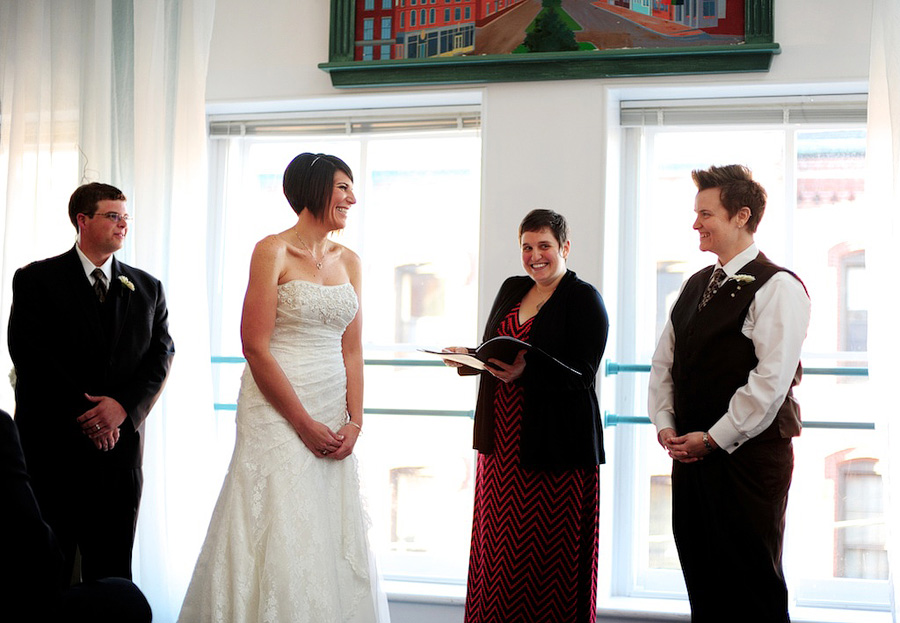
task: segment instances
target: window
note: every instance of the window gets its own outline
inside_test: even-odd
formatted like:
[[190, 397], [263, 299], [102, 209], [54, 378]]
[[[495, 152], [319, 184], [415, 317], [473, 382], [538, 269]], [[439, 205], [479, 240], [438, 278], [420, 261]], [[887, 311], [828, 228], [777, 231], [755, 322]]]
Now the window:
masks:
[[416, 20], [417, 14], [415, 10], [411, 11], [410, 12], [410, 26], [411, 28], [416, 26]]
[[364, 0], [364, 10], [374, 10], [374, 0]]
[[380, 45], [380, 59], [389, 59], [391, 52], [391, 44]]
[[865, 456], [866, 450], [854, 449], [829, 457], [829, 475], [834, 477], [835, 491], [835, 526], [834, 535], [836, 552], [834, 570], [834, 577], [887, 580], [888, 576], [885, 526], [883, 520], [884, 507], [883, 480], [880, 471], [880, 460]]
[[[381, 20], [381, 39], [391, 39], [392, 35], [392, 21], [391, 17], [383, 17]], [[382, 58], [387, 58], [387, 55], [383, 55]]]
[[839, 350], [854, 352], [865, 352], [867, 348], [867, 322], [868, 316], [867, 312], [868, 304], [865, 299], [867, 288], [864, 251], [848, 251], [840, 244], [841, 248], [838, 260], [838, 293], [840, 308]]
[[382, 9], [391, 9], [392, 7], [392, 0], [382, 0]]
[[[658, 337], [684, 279], [716, 259], [699, 251], [692, 226], [695, 189], [690, 171], [715, 164], [746, 163], [768, 192], [768, 205], [756, 236], [757, 245], [775, 262], [795, 270], [812, 294], [812, 320], [804, 346], [803, 365], [808, 369], [866, 365], [866, 346], [865, 213], [863, 173], [865, 150], [864, 104], [848, 108], [845, 101], [833, 109], [799, 108], [789, 100], [782, 103], [760, 102], [675, 104], [638, 102], [621, 106], [624, 199], [614, 220], [622, 238], [607, 247], [611, 281], [619, 283], [618, 341], [610, 355], [624, 363], [649, 363]], [[805, 430], [795, 442], [795, 468], [788, 509], [784, 562], [793, 607], [885, 608], [889, 607], [880, 468], [883, 456], [867, 413], [866, 377], [808, 373], [794, 393], [802, 406]], [[686, 598], [670, 528], [671, 463], [657, 445], [653, 426], [629, 423], [614, 427], [616, 455], [611, 463], [621, 487], [615, 491], [613, 532], [618, 535], [614, 585], [618, 595]], [[614, 423], [619, 415], [645, 418], [647, 374], [621, 373], [605, 385]]]
[[373, 40], [374, 36], [374, 19], [370, 18], [365, 18], [363, 21], [363, 40], [368, 41]]
[[[333, 153], [346, 161], [353, 171], [356, 198], [348, 227], [335, 237], [362, 257], [365, 369], [365, 434], [357, 448], [364, 496], [372, 523], [370, 535], [384, 577], [465, 582], [471, 521], [473, 460], [471, 412], [475, 402], [475, 381], [460, 377], [434, 359], [425, 367], [415, 349], [470, 343], [478, 336], [477, 310], [481, 151], [478, 107], [462, 106], [444, 112], [394, 111], [283, 119], [213, 120], [211, 127], [211, 172], [214, 191], [212, 295], [212, 350], [219, 357], [240, 357], [239, 323], [250, 255], [257, 240], [292, 226], [297, 219], [284, 199], [280, 184], [285, 166], [294, 156], [303, 151]], [[223, 363], [215, 366], [218, 413], [224, 429], [221, 466], [223, 473], [234, 441], [233, 410], [243, 365]], [[440, 439], [441, 443], [421, 443], [422, 439]]]

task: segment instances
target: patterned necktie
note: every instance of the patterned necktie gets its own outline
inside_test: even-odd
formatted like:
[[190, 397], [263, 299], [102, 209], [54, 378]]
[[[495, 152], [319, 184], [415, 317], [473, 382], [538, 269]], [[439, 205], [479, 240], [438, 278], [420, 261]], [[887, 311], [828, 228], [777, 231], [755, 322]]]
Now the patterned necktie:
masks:
[[698, 311], [703, 309], [712, 297], [713, 297], [724, 282], [726, 278], [726, 274], [722, 268], [718, 268], [714, 272], [704, 292], [698, 307]]
[[91, 274], [94, 280], [93, 288], [98, 299], [102, 304], [104, 302], [107, 294], [107, 287], [104, 280], [104, 276], [102, 270], [99, 268], [95, 268]]

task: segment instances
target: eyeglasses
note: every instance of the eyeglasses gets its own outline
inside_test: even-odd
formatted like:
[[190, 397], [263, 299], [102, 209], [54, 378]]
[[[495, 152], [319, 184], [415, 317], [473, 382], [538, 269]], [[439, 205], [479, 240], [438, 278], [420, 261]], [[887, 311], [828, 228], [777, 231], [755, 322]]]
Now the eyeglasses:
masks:
[[108, 212], [106, 213], [89, 215], [85, 214], [86, 217], [92, 218], [96, 216], [104, 217], [111, 221], [118, 224], [121, 221], [127, 224], [133, 223], [134, 219], [127, 214], [122, 214], [115, 212]]

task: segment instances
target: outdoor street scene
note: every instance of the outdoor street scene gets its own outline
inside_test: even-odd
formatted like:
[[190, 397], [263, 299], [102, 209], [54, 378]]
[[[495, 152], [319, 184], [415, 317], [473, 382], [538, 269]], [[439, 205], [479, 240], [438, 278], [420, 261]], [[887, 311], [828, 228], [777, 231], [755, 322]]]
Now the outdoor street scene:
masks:
[[546, 52], [722, 45], [741, 44], [744, 39], [744, 0], [466, 0], [443, 6], [422, 0], [385, 0], [379, 3], [372, 0], [357, 0], [355, 60], [372, 60], [471, 55], [493, 55]]

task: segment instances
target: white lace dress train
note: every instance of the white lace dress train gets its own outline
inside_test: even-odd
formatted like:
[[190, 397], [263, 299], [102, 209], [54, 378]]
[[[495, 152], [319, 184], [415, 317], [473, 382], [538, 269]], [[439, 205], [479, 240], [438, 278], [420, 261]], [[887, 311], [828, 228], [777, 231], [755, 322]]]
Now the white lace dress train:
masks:
[[[342, 461], [315, 458], [288, 423], [265, 400], [247, 368], [243, 374], [237, 412], [237, 432], [234, 453], [179, 618], [179, 623], [388, 623], [387, 602], [380, 588], [366, 534], [368, 522], [362, 507], [355, 454]], [[359, 307], [352, 285], [324, 286], [298, 280], [279, 285], [276, 321], [270, 348], [310, 415], [337, 431], [343, 424], [346, 411], [346, 378], [341, 349], [341, 336]]]

